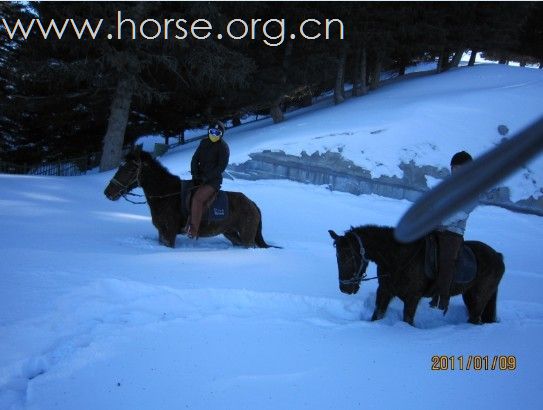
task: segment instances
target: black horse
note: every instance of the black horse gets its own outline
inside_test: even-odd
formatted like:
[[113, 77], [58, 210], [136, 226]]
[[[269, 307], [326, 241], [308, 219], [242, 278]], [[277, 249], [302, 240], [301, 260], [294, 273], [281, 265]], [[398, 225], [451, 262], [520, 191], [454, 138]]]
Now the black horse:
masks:
[[[377, 266], [378, 287], [376, 297], [376, 305], [371, 321], [382, 319], [392, 298], [397, 295], [404, 303], [403, 320], [412, 325], [419, 300], [423, 297], [432, 297], [434, 281], [424, 274], [425, 252], [425, 238], [406, 244], [395, 241], [392, 227], [362, 226], [357, 228], [351, 228], [343, 237], [330, 230], [329, 234], [334, 240], [338, 264], [340, 289], [343, 293], [352, 294], [358, 292], [361, 280], [365, 278], [365, 271], [370, 261], [374, 262]], [[470, 282], [462, 284], [452, 284], [451, 295], [461, 294], [468, 311], [470, 323], [478, 324], [496, 322], [497, 289], [505, 269], [502, 255], [484, 243], [476, 241], [465, 241], [475, 254], [478, 266], [475, 278]]]
[[[188, 215], [183, 211], [181, 195], [183, 189], [190, 189], [190, 181], [184, 181], [172, 174], [147, 152], [137, 150], [128, 154], [104, 191], [107, 198], [114, 201], [127, 194], [133, 189], [139, 186], [143, 189], [147, 202], [150, 208], [153, 224], [158, 230], [160, 243], [173, 248], [175, 244], [177, 234], [182, 233], [187, 221]], [[266, 248], [270, 247], [264, 240], [262, 236], [262, 223], [261, 212], [257, 205], [242, 193], [227, 191], [228, 205], [229, 212], [227, 217], [218, 221], [202, 222], [199, 233], [202, 238], [222, 234], [235, 245], [246, 247], [255, 247]]]

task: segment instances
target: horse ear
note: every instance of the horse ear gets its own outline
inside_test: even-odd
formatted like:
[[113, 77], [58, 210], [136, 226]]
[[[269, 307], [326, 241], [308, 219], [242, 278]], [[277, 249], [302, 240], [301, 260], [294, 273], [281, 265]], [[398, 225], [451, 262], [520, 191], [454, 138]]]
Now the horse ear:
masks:
[[332, 239], [337, 240], [340, 236], [332, 230], [328, 230], [328, 232], [332, 238]]

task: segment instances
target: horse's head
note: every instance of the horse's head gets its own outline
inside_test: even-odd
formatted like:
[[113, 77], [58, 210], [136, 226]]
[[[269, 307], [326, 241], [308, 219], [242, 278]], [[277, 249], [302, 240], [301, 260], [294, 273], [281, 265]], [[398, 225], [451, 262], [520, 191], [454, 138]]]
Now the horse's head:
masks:
[[125, 195], [138, 186], [139, 186], [139, 180], [143, 164], [139, 151], [135, 151], [128, 154], [107, 186], [104, 191], [105, 196], [109, 199], [115, 201], [119, 199], [123, 195]]
[[328, 231], [334, 242], [334, 246], [336, 249], [336, 253], [339, 275], [339, 285], [341, 292], [348, 294], [356, 294], [359, 290], [361, 281], [364, 277], [369, 261], [366, 257], [364, 247], [361, 239], [355, 232], [351, 231], [347, 232], [345, 236], [341, 236], [330, 230]]

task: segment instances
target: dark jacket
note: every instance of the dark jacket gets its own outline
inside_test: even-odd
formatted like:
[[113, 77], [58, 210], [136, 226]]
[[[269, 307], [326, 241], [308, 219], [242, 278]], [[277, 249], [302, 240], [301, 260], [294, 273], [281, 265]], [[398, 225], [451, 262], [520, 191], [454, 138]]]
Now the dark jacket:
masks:
[[205, 138], [200, 143], [192, 158], [191, 167], [192, 178], [200, 181], [204, 184], [213, 186], [218, 191], [223, 181], [222, 174], [228, 165], [229, 157], [229, 148], [227, 144], [222, 138], [216, 142], [212, 142], [209, 138]]

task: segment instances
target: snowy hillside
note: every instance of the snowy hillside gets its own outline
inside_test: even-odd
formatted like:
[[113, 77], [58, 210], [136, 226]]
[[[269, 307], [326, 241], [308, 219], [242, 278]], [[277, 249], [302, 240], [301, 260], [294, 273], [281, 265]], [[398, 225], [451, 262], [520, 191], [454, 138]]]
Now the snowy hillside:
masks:
[[[345, 231], [352, 225], [373, 224], [394, 225], [412, 203], [373, 196], [357, 196], [288, 181], [250, 181], [225, 179], [223, 189], [244, 192], [262, 209], [264, 239], [284, 249], [235, 249], [222, 237], [192, 241], [180, 235], [174, 250], [159, 245], [147, 205], [108, 201], [102, 193], [113, 172], [77, 177], [0, 176], [0, 409], [264, 409], [445, 408], [539, 409], [541, 405], [543, 351], [540, 346], [543, 335], [543, 287], [543, 218], [485, 206], [476, 209], [469, 220], [465, 237], [484, 241], [505, 255], [506, 270], [498, 295], [498, 324], [470, 326], [461, 297], [453, 297], [448, 315], [428, 308], [428, 298], [420, 302], [413, 327], [401, 322], [402, 302], [394, 299], [383, 321], [369, 322], [374, 305], [376, 282], [365, 282], [357, 296], [339, 293], [335, 252], [327, 230]], [[394, 82], [364, 98], [354, 99], [334, 108], [328, 100], [315, 107], [290, 114], [285, 122], [274, 126], [268, 119], [227, 131], [226, 138], [232, 151], [231, 162], [244, 162], [252, 152], [268, 149], [294, 153], [342, 149], [342, 154], [376, 173], [396, 173], [401, 160], [446, 166], [453, 151], [463, 148], [477, 155], [501, 140], [496, 126], [506, 124], [512, 134], [542, 114], [543, 75], [542, 71], [498, 66], [476, 66], [436, 76]], [[458, 370], [458, 357], [475, 357], [509, 356], [516, 359], [515, 370]], [[172, 173], [186, 178], [195, 144], [186, 144], [160, 159]], [[528, 185], [520, 172], [506, 183], [521, 197], [543, 186], [542, 155], [528, 167], [536, 188]], [[456, 370], [431, 371], [434, 355], [455, 356]], [[376, 274], [371, 264], [367, 274]]]
[[[448, 167], [450, 156], [460, 150], [466, 150], [477, 157], [543, 115], [543, 72], [539, 70], [493, 65], [480, 65], [448, 72], [438, 76], [430, 74], [410, 80], [387, 85], [363, 98], [349, 100], [342, 105], [325, 110], [311, 108], [305, 115], [295, 114], [288, 123], [278, 125], [272, 129], [264, 128], [240, 132], [239, 136], [248, 137], [243, 146], [238, 146], [234, 141], [232, 162], [243, 162], [250, 158], [246, 154], [270, 149], [299, 156], [303, 150], [308, 154], [331, 151], [340, 153], [344, 158], [369, 171], [374, 178], [383, 175], [400, 177], [404, 174], [398, 165], [412, 161], [419, 166]], [[543, 155], [501, 185], [511, 188], [511, 201], [543, 196]], [[498, 132], [499, 125], [504, 125], [510, 130], [505, 137]], [[271, 136], [274, 140], [273, 146], [268, 142]]]

